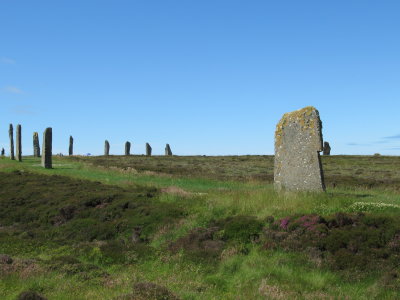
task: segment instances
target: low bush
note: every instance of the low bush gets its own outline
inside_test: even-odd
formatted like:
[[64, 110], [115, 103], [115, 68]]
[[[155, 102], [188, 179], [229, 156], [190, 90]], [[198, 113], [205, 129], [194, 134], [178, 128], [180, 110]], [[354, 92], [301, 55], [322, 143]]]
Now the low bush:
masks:
[[400, 236], [400, 221], [395, 217], [359, 213], [355, 214], [337, 213], [338, 214], [324, 218], [315, 214], [290, 216], [273, 222], [265, 229], [265, 237], [264, 248], [268, 249], [275, 248], [281, 248], [286, 250], [307, 251], [314, 248], [314, 253], [319, 253], [324, 265], [336, 270], [346, 270], [351, 269], [358, 270], [388, 269], [399, 262]]

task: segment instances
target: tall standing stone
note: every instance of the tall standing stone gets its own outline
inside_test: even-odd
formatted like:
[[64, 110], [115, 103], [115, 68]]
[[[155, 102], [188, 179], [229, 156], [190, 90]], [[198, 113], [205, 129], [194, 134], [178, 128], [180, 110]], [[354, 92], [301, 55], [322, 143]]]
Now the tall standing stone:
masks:
[[165, 151], [165, 155], [168, 156], [172, 156], [172, 152], [169, 144], [166, 144]]
[[1, 151], [1, 156], [4, 157], [5, 155], [5, 151], [3, 147]]
[[10, 158], [11, 160], [15, 160], [14, 151], [14, 143], [13, 130], [13, 126], [11, 123], [9, 126], [9, 131], [10, 147]]
[[152, 148], [149, 143], [146, 143], [146, 154], [147, 156], [151, 156], [152, 154]]
[[52, 128], [49, 127], [44, 131], [42, 145], [42, 161], [41, 163], [43, 167], [48, 169], [52, 168]]
[[33, 153], [34, 157], [40, 157], [40, 149], [39, 140], [39, 136], [37, 132], [34, 132], [33, 135]]
[[108, 156], [109, 155], [110, 145], [108, 141], [109, 140], [105, 140], [104, 153], [105, 156]]
[[319, 152], [323, 150], [322, 143], [322, 123], [319, 116], [319, 112], [313, 107], [306, 107], [306, 108], [285, 114], [277, 125], [275, 135], [275, 153], [274, 180], [275, 188], [296, 191], [324, 191], [325, 187], [321, 161]]
[[125, 144], [125, 154], [126, 156], [130, 155], [131, 144], [128, 140]]
[[323, 151], [323, 155], [325, 155], [329, 156], [331, 152], [331, 148], [329, 142], [324, 142]]
[[18, 161], [22, 161], [22, 152], [21, 135], [21, 131], [22, 129], [20, 124], [18, 124], [16, 128], [16, 153], [17, 159]]
[[70, 136], [69, 141], [69, 156], [72, 156], [73, 154], [73, 138], [74, 137]]

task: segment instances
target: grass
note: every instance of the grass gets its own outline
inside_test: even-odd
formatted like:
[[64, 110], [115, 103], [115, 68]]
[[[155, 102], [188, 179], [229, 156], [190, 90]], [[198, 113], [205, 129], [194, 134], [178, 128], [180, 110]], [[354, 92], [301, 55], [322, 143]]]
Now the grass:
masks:
[[[0, 161], [0, 253], [10, 255], [14, 261], [11, 265], [0, 264], [0, 299], [15, 299], [22, 291], [33, 290], [49, 299], [115, 299], [123, 295], [144, 295], [142, 289], [152, 285], [136, 283], [150, 282], [166, 288], [173, 294], [182, 299], [313, 299], [317, 298], [392, 299], [397, 295], [400, 285], [394, 270], [388, 270], [385, 258], [382, 264], [369, 273], [364, 270], [339, 270], [326, 263], [316, 264], [308, 250], [286, 247], [287, 243], [271, 248], [264, 248], [269, 239], [263, 232], [269, 228], [269, 219], [272, 215], [275, 221], [289, 217], [315, 214], [329, 219], [339, 212], [350, 214], [364, 213], [368, 216], [390, 220], [399, 216], [400, 157], [340, 156], [322, 157], [328, 188], [325, 194], [301, 193], [276, 193], [273, 188], [273, 156], [202, 157], [178, 157], [112, 156], [107, 157], [54, 157], [54, 170], [41, 169], [39, 159], [25, 156], [21, 164], [3, 157]], [[396, 221], [384, 232], [400, 232]], [[381, 244], [384, 252], [389, 243]]]

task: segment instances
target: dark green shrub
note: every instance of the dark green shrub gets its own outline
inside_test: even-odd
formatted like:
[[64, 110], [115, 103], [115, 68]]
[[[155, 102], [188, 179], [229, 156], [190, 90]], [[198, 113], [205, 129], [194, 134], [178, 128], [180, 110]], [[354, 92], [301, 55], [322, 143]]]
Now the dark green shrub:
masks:
[[228, 241], [235, 241], [241, 243], [248, 243], [254, 241], [258, 239], [260, 234], [263, 227], [263, 223], [254, 217], [248, 216], [236, 216], [234, 217], [229, 217], [225, 219], [219, 220], [215, 222], [215, 226], [219, 227], [222, 232], [222, 236], [223, 240]]
[[277, 220], [264, 231], [266, 240], [263, 245], [265, 249], [279, 247], [285, 250], [307, 251], [309, 248], [321, 253], [321, 261], [333, 269], [340, 270], [352, 269], [357, 270], [371, 270], [375, 268], [384, 269], [395, 265], [400, 267], [400, 256], [398, 250], [400, 246], [400, 221], [393, 216], [366, 214], [354, 214], [338, 213], [325, 219], [316, 215], [292, 216]]
[[216, 236], [219, 228], [217, 227], [212, 227], [210, 228], [196, 228], [192, 230], [186, 235], [180, 238], [174, 242], [169, 245], [169, 250], [175, 253], [179, 252], [180, 250], [184, 250], [184, 252], [187, 256], [189, 258], [196, 261], [208, 261], [218, 259], [224, 247], [225, 243]]
[[24, 291], [18, 295], [17, 300], [46, 300], [46, 298], [33, 291]]
[[179, 298], [165, 287], [149, 282], [143, 282], [134, 284], [133, 288], [133, 292], [130, 294], [118, 297], [116, 300], [179, 300]]
[[78, 276], [79, 278], [87, 280], [92, 278], [105, 276], [107, 273], [103, 271], [95, 265], [82, 262], [74, 257], [70, 256], [59, 256], [53, 258], [45, 263], [50, 270], [59, 272], [71, 276]]

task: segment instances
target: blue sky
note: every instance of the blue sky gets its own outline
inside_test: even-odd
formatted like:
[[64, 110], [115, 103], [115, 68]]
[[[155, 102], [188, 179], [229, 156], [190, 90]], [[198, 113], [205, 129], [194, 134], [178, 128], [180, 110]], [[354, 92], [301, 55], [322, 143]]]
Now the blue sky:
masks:
[[317, 107], [322, 118], [324, 139], [331, 143], [333, 154], [400, 154], [400, 17], [400, 1], [297, 1], [239, 1], [231, 0], [89, 1], [4, 1], [0, 5], [0, 147], [8, 148], [8, 124], [22, 124], [24, 155], [32, 154], [32, 132], [39, 131], [40, 141], [45, 127], [53, 127], [54, 152], [67, 153], [69, 134], [75, 138], [75, 153], [102, 154], [105, 138], [110, 141], [112, 154], [122, 154], [125, 141], [131, 141], [133, 154], [144, 154], [146, 141], [152, 144], [154, 154], [163, 154], [165, 143], [170, 143], [173, 153], [182, 155], [273, 154], [275, 125], [284, 113], [310, 105]]

